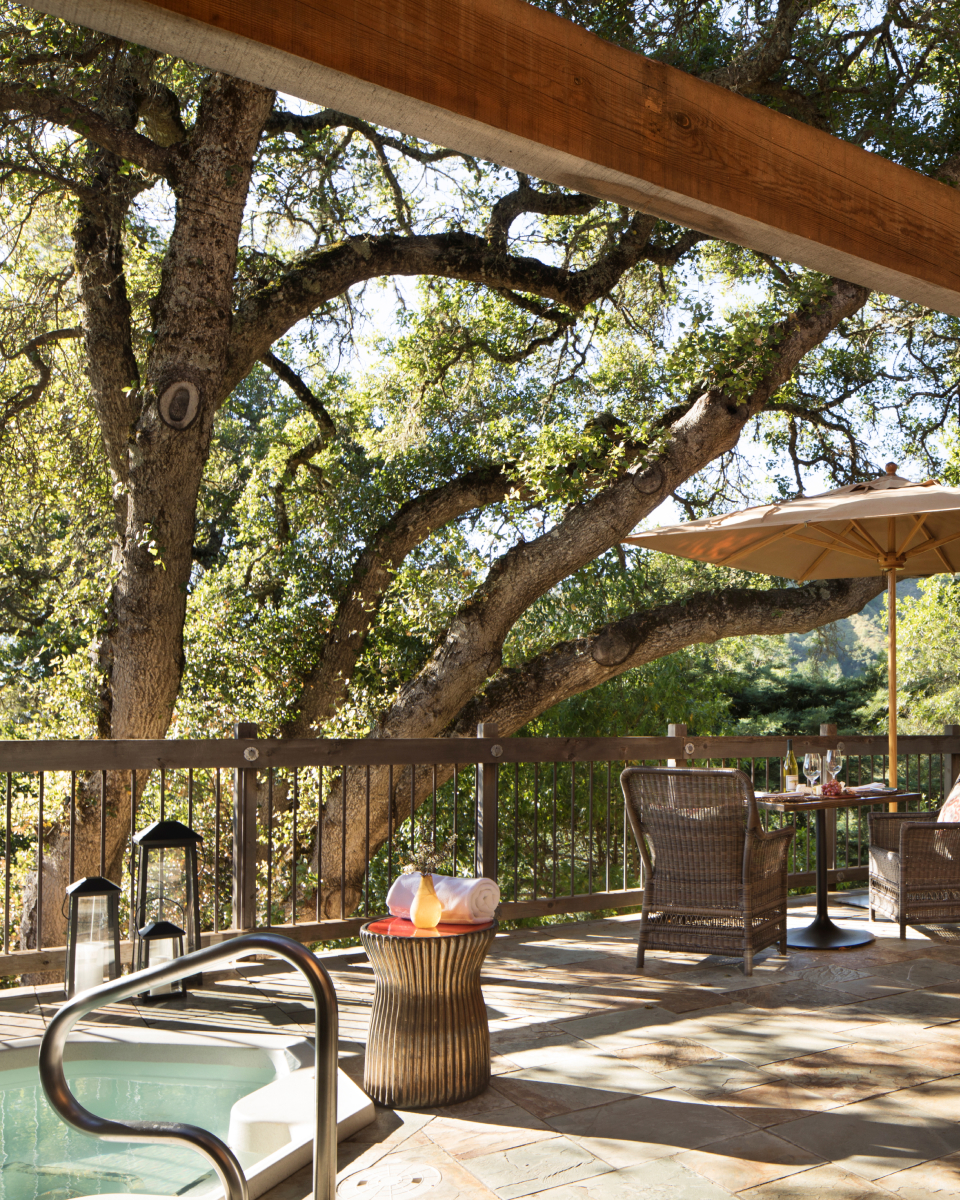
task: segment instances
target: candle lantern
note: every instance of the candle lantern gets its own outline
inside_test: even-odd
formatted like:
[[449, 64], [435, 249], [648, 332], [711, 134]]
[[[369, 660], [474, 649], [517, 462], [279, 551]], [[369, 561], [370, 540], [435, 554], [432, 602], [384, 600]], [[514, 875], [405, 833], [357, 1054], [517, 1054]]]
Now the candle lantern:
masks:
[[162, 923], [171, 918], [183, 924], [181, 932], [187, 954], [200, 948], [200, 923], [198, 877], [198, 848], [202, 841], [201, 836], [178, 820], [157, 821], [135, 835], [133, 839], [138, 848], [137, 897], [134, 926], [137, 932], [138, 950], [136, 962], [140, 965], [139, 943], [144, 936], [142, 931], [150, 923]]
[[[184, 955], [184, 930], [168, 920], [156, 920], [138, 930], [137, 949], [137, 970], [173, 961]], [[144, 1000], [160, 1000], [187, 994], [186, 980], [178, 980], [171, 983], [155, 984], [139, 997]]]
[[66, 888], [67, 920], [67, 957], [65, 983], [67, 997], [71, 998], [77, 993], [118, 977], [120, 973], [120, 934], [119, 905], [120, 887], [108, 879], [98, 876], [81, 878]]

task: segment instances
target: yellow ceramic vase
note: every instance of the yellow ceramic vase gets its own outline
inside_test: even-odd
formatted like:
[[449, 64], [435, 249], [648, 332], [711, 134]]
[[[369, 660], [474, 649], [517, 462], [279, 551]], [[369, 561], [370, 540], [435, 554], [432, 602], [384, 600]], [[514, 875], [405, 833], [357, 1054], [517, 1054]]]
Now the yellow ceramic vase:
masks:
[[410, 914], [410, 920], [417, 929], [435, 929], [439, 922], [442, 912], [442, 906], [435, 890], [431, 873], [422, 874], [417, 892], [411, 905]]

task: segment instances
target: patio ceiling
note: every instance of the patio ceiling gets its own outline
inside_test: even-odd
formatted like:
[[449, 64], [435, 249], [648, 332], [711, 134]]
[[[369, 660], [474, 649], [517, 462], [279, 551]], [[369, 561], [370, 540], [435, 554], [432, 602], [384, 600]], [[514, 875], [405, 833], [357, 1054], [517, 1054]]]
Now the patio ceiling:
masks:
[[34, 6], [77, 23], [561, 184], [948, 313], [960, 315], [960, 260], [953, 250], [960, 225], [960, 196], [955, 190], [725, 90], [601, 40], [569, 22], [517, 0], [164, 0], [43, 0]]

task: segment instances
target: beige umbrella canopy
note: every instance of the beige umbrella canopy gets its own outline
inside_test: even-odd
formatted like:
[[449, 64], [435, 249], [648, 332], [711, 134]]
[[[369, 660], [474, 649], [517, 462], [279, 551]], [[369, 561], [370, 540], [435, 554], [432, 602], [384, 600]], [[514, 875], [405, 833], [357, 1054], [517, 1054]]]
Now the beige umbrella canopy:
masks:
[[890, 783], [896, 782], [896, 573], [913, 576], [960, 572], [960, 488], [946, 487], [932, 480], [918, 483], [899, 477], [892, 462], [881, 478], [790, 502], [762, 506], [643, 533], [623, 539], [629, 543], [691, 559], [803, 581], [887, 574], [889, 603], [889, 725]]

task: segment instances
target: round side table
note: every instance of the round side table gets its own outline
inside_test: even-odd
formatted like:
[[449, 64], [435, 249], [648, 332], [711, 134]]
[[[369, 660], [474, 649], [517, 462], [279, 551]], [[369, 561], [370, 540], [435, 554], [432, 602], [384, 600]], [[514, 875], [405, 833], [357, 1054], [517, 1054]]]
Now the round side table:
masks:
[[364, 1089], [377, 1103], [392, 1107], [412, 1108], [454, 1104], [476, 1095], [488, 1086], [490, 1075], [489, 1028], [479, 980], [481, 966], [495, 935], [496, 921], [480, 925], [440, 924], [435, 931], [417, 930], [408, 919], [386, 918], [365, 924], [359, 935], [375, 973], [375, 993], [365, 1062]]

